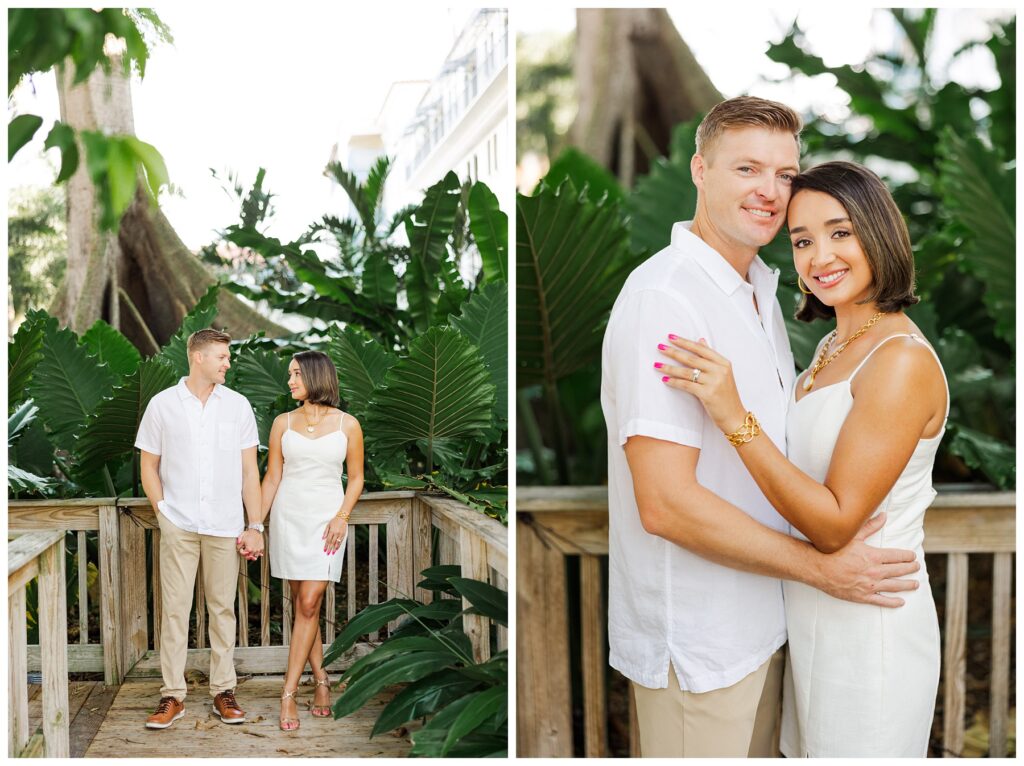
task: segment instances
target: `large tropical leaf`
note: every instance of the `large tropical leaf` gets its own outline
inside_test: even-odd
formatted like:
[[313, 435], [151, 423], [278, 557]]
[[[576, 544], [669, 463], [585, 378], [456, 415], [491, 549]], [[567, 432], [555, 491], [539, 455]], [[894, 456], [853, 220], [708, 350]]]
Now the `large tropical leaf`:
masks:
[[347, 622], [330, 647], [324, 658], [324, 665], [328, 665], [347, 650], [353, 646], [359, 638], [382, 627], [390, 621], [409, 613], [420, 604], [412, 599], [391, 599], [383, 603], [369, 606]]
[[471, 702], [463, 707], [450, 724], [440, 754], [442, 758], [451, 751], [455, 743], [493, 718], [495, 722], [500, 724], [507, 718], [508, 692], [507, 686], [497, 686], [486, 690], [470, 695]]
[[478, 436], [490, 425], [495, 390], [478, 349], [452, 328], [434, 327], [411, 343], [408, 356], [390, 369], [385, 376], [384, 385], [375, 391], [368, 414], [366, 432], [377, 450], [387, 452], [420, 439], [426, 440], [428, 463], [432, 462], [432, 443], [439, 439]]
[[38, 413], [38, 408], [32, 400], [27, 400], [20, 405], [9, 415], [8, 422], [8, 448], [12, 447], [25, 430], [26, 431], [35, 420]]
[[52, 479], [39, 476], [9, 463], [8, 468], [8, 491], [15, 494], [28, 493], [44, 495], [57, 483]]
[[939, 144], [940, 184], [944, 203], [954, 218], [954, 224], [966, 230], [967, 234], [956, 263], [962, 270], [975, 276], [985, 284], [984, 302], [996, 326], [996, 334], [1013, 346], [1015, 342], [1015, 203], [1014, 172], [1008, 170], [996, 152], [987, 148], [975, 137], [962, 138], [947, 127], [941, 133]]
[[446, 177], [426, 190], [423, 202], [405, 222], [407, 235], [410, 243], [410, 261], [405, 277], [405, 283], [409, 307], [416, 330], [422, 333], [429, 327], [440, 292], [438, 278], [442, 265], [448, 254], [448, 241], [453, 231], [461, 194], [461, 186], [455, 173], [450, 170]]
[[483, 282], [488, 283], [497, 280], [508, 283], [508, 216], [500, 210], [496, 195], [482, 182], [477, 181], [473, 186], [469, 198], [469, 226], [483, 262]]
[[28, 386], [35, 368], [42, 356], [43, 326], [48, 316], [44, 311], [30, 310], [9, 344], [8, 361], [8, 406], [12, 407], [25, 399], [28, 395]]
[[601, 164], [574, 147], [569, 147], [563, 151], [551, 165], [544, 178], [544, 183], [553, 188], [557, 188], [566, 178], [570, 178], [576, 188], [585, 192], [593, 202], [600, 203], [605, 197], [615, 201], [622, 201], [626, 195], [617, 178]]
[[478, 686], [479, 682], [465, 677], [454, 671], [447, 670], [427, 676], [408, 686], [392, 699], [379, 715], [372, 731], [371, 737], [396, 728], [407, 722], [432, 714], [450, 702], [472, 691]]
[[362, 288], [364, 296], [378, 305], [387, 306], [394, 306], [396, 302], [398, 279], [386, 251], [375, 251], [368, 254], [363, 266], [362, 279]]
[[329, 341], [326, 351], [338, 369], [340, 390], [350, 410], [360, 418], [367, 414], [370, 399], [375, 389], [383, 383], [387, 371], [398, 362], [397, 358], [359, 328], [349, 324], [342, 330], [335, 325], [329, 329]]
[[58, 319], [50, 316], [43, 324], [41, 357], [35, 369], [28, 391], [40, 409], [40, 416], [49, 430], [53, 442], [60, 448], [73, 451], [75, 439], [102, 399], [110, 393], [116, 377], [109, 367], [98, 363], [78, 341], [77, 336], [71, 330], [58, 328]]
[[955, 425], [951, 430], [953, 437], [949, 444], [949, 448], [952, 453], [960, 456], [969, 467], [980, 470], [1002, 489], [1012, 489], [1015, 485], [1015, 474], [1016, 464], [1014, 447], [999, 441], [988, 435], [961, 425]]
[[97, 320], [81, 338], [80, 342], [84, 345], [95, 358], [109, 366], [113, 372], [119, 376], [129, 375], [137, 369], [141, 359], [139, 352], [127, 338], [114, 328], [102, 320]]
[[672, 225], [676, 222], [693, 219], [696, 206], [697, 192], [692, 180], [690, 169], [691, 158], [695, 152], [695, 136], [699, 119], [676, 126], [673, 132], [669, 156], [656, 159], [648, 175], [638, 179], [633, 192], [625, 201], [631, 222], [631, 241], [634, 249], [655, 252], [667, 246], [670, 241]]
[[544, 185], [533, 197], [517, 196], [517, 292], [516, 323], [517, 385], [521, 387], [543, 382], [553, 382], [594, 361], [599, 355], [603, 326], [624, 280], [642, 258], [630, 254], [627, 229], [621, 218], [617, 202], [595, 203], [577, 191], [571, 179], [567, 179], [556, 190]]
[[243, 393], [253, 407], [261, 408], [274, 402], [284, 394], [288, 393], [287, 388], [289, 359], [278, 353], [254, 348], [242, 348], [231, 362], [235, 372], [235, 381], [239, 391]]
[[451, 318], [451, 324], [480, 349], [484, 361], [496, 390], [495, 401], [495, 414], [499, 420], [508, 419], [508, 373], [508, 340], [507, 336], [508, 318], [508, 288], [505, 282], [494, 282], [483, 285], [463, 306], [460, 316]]
[[500, 624], [507, 626], [508, 622], [508, 593], [485, 582], [469, 578], [455, 577], [450, 577], [449, 581], [459, 594], [469, 601], [473, 606], [472, 611], [487, 617]]
[[[462, 737], [458, 744], [449, 744], [446, 752], [445, 748], [450, 730], [464, 712], [473, 710], [481, 693], [467, 695], [455, 700], [440, 711], [421, 729], [412, 734], [413, 746], [409, 755], [424, 757], [441, 757], [445, 751], [449, 757], [485, 757], [507, 746], [507, 733], [503, 743], [500, 735], [483, 735], [478, 742], [473, 742], [472, 735]], [[464, 749], [458, 748], [460, 744], [470, 746]], [[496, 714], [492, 709], [490, 716]], [[498, 689], [503, 687], [492, 687]]]
[[448, 652], [452, 664], [472, 662], [472, 647], [468, 637], [462, 630], [448, 630], [443, 632], [435, 631], [419, 635], [409, 635], [397, 638], [391, 637], [368, 654], [360, 658], [343, 673], [340, 680], [350, 684], [375, 668], [385, 663], [401, 663], [407, 661], [405, 655], [427, 652]]
[[217, 312], [218, 285], [211, 286], [204, 295], [184, 318], [178, 331], [161, 351], [159, 356], [169, 363], [172, 368], [179, 377], [189, 375], [189, 370], [187, 347], [187, 340], [190, 335], [198, 330], [210, 327]]
[[333, 706], [334, 717], [339, 718], [352, 713], [361, 708], [373, 697], [387, 687], [397, 683], [415, 681], [452, 665], [455, 661], [450, 651], [426, 651], [401, 655], [391, 662], [387, 662], [373, 668], [350, 683]]
[[161, 360], [156, 358], [143, 361], [136, 370], [114, 390], [112, 396], [101, 402], [90, 418], [78, 442], [78, 472], [83, 475], [98, 474], [105, 465], [112, 465], [131, 455], [141, 419], [151, 398], [161, 391], [174, 385], [177, 378], [170, 366]]

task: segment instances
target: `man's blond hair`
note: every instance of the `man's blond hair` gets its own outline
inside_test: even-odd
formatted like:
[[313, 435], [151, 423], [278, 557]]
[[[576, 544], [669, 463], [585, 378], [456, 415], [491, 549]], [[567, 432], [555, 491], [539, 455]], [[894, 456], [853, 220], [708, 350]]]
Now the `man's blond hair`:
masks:
[[231, 336], [224, 332], [211, 328], [206, 328], [195, 332], [190, 335], [187, 342], [187, 352], [190, 359], [193, 352], [201, 350], [208, 345], [215, 343], [222, 343], [229, 344], [231, 340]]
[[711, 109], [698, 126], [696, 134], [696, 153], [706, 157], [722, 134], [727, 130], [736, 128], [759, 127], [792, 134], [799, 150], [800, 146], [800, 133], [803, 127], [801, 118], [793, 109], [781, 103], [751, 96], [742, 96], [720, 102]]

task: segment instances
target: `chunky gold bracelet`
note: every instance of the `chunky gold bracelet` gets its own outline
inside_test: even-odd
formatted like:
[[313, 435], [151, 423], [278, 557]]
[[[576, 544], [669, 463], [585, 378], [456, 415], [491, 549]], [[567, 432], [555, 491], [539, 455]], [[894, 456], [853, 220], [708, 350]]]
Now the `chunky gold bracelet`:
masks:
[[748, 411], [743, 423], [737, 430], [730, 434], [726, 434], [726, 437], [732, 445], [738, 447], [745, 443], [749, 443], [754, 438], [761, 433], [761, 428], [759, 423], [753, 413]]

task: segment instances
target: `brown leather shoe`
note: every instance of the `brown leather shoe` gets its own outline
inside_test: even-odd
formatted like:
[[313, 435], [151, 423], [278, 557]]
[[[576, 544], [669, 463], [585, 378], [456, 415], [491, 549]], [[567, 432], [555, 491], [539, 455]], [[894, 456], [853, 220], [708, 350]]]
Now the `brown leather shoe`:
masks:
[[146, 724], [146, 728], [162, 729], [170, 727], [174, 722], [184, 716], [184, 703], [171, 696], [161, 697], [155, 712], [147, 718]]
[[230, 724], [236, 724], [246, 722], [245, 714], [239, 706], [235, 698], [233, 690], [227, 690], [216, 695], [214, 699], [214, 707], [222, 722]]

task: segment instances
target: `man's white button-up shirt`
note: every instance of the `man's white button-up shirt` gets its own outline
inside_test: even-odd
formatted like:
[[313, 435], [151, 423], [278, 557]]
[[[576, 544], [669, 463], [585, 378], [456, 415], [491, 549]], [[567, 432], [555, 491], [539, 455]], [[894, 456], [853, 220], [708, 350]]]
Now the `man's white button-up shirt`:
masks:
[[643, 530], [624, 447], [630, 436], [646, 436], [700, 449], [696, 472], [699, 483], [768, 527], [786, 533], [789, 526], [769, 504], [737, 454], [694, 396], [666, 386], [652, 363], [667, 360], [656, 351], [671, 332], [695, 341], [701, 338], [731, 361], [742, 402], [757, 416], [765, 432], [784, 450], [786, 411], [796, 372], [776, 295], [778, 274], [755, 257], [745, 281], [717, 252], [689, 231], [689, 222], [673, 225], [671, 244], [643, 263], [629, 276], [612, 309], [603, 344], [601, 402], [608, 429], [610, 573], [608, 623], [611, 665], [635, 682], [650, 688], [665, 688], [670, 661], [682, 690], [700, 693], [733, 685], [761, 665], [787, 640], [781, 581], [724, 567]]
[[139, 427], [135, 447], [160, 457], [159, 472], [164, 494], [158, 510], [173, 524], [183, 530], [219, 537], [236, 537], [243, 531], [245, 518], [242, 500], [242, 450], [259, 445], [258, 431], [253, 409], [245, 397], [221, 385], [216, 385], [204, 405], [188, 388], [183, 377], [177, 385], [160, 392], [150, 400]]

